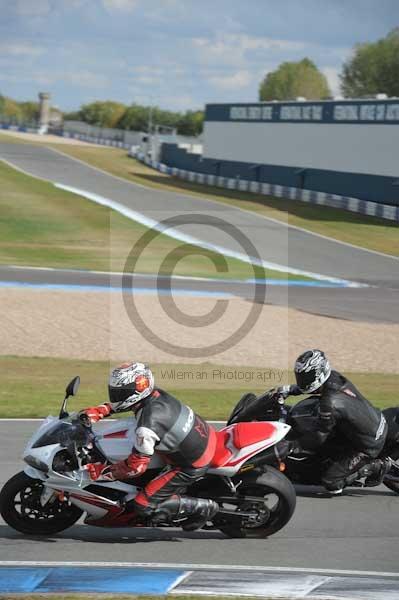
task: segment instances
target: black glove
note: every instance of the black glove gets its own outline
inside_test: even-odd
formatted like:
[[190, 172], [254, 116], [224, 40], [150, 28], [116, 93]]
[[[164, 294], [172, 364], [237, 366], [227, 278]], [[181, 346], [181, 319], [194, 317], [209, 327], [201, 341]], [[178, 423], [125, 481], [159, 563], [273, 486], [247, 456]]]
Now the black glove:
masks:
[[89, 417], [84, 410], [83, 410], [79, 412], [77, 416], [78, 421], [85, 427], [89, 429], [91, 428], [92, 423]]
[[303, 394], [302, 390], [301, 390], [297, 384], [293, 384], [289, 386], [289, 395], [293, 396], [297, 396]]
[[292, 441], [288, 441], [288, 455], [299, 455], [297, 454], [306, 455], [310, 455], [314, 454], [314, 451], [310, 449], [303, 448], [300, 443], [299, 440], [290, 440]]
[[275, 388], [269, 391], [270, 398], [281, 399], [287, 399], [291, 395], [298, 395], [302, 393], [298, 386], [295, 384], [291, 385], [286, 385]]
[[283, 461], [292, 454], [302, 454], [305, 452], [297, 440], [282, 440], [274, 447], [274, 451], [279, 461]]

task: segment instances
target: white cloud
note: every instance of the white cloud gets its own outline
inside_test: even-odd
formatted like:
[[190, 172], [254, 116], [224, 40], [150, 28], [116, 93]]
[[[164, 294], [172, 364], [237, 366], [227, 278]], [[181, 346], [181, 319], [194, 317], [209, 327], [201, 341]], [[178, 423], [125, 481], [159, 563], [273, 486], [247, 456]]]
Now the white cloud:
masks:
[[161, 75], [164, 71], [164, 69], [151, 65], [140, 65], [136, 66], [134, 66], [131, 70], [136, 74], [139, 76], [146, 76]]
[[81, 87], [97, 89], [103, 89], [109, 87], [109, 78], [104, 75], [85, 70], [74, 72], [67, 72], [62, 74], [59, 78], [66, 82], [76, 86]]
[[197, 109], [199, 104], [191, 95], [187, 94], [181, 94], [171, 95], [163, 94], [156, 98], [156, 103], [163, 108], [171, 110], [181, 111], [185, 111], [189, 109]]
[[0, 80], [8, 83], [17, 84], [26, 83], [31, 86], [33, 82], [39, 86], [51, 86], [56, 82], [57, 78], [44, 72], [32, 72], [27, 75], [23, 75], [16, 73], [12, 74], [8, 74], [0, 72]]
[[221, 62], [225, 64], [243, 65], [250, 60], [250, 54], [259, 51], [269, 52], [278, 53], [301, 52], [306, 47], [304, 43], [300, 42], [256, 36], [252, 36], [239, 33], [241, 34], [227, 34], [216, 36], [214, 39], [202, 37], [193, 39], [192, 44], [199, 54], [199, 57], [202, 62], [209, 63]]
[[232, 90], [244, 88], [251, 84], [252, 80], [252, 77], [249, 71], [242, 70], [230, 75], [212, 76], [207, 80], [215, 87], [221, 89], [228, 90]]
[[33, 82], [38, 85], [45, 86], [51, 86], [61, 81], [70, 85], [84, 88], [103, 89], [109, 87], [109, 79], [104, 75], [95, 73], [85, 70], [73, 72], [61, 72], [63, 73], [48, 72], [37, 69], [23, 75], [17, 72], [10, 74], [0, 73], [0, 80], [12, 83], [20, 83], [25, 82], [30, 84]]
[[331, 91], [333, 96], [340, 95], [340, 81], [339, 77], [340, 69], [335, 67], [324, 67], [320, 69], [326, 77]]
[[110, 12], [118, 11], [121, 12], [132, 12], [137, 6], [140, 0], [102, 0], [105, 8]]
[[140, 75], [142, 76], [135, 77], [135, 83], [139, 83], [145, 86], [155, 85], [159, 83], [160, 79], [160, 77], [155, 75]]
[[242, 34], [233, 36], [232, 36], [241, 47], [245, 50], [267, 50], [290, 51], [299, 51], [304, 49], [305, 45], [303, 42], [269, 38], [265, 37], [256, 37]]
[[149, 20], [155, 23], [166, 25], [172, 22], [176, 23], [176, 22], [181, 21], [186, 18], [190, 18], [191, 8], [187, 0], [153, 0], [144, 5], [144, 16]]
[[18, 15], [24, 17], [42, 17], [47, 15], [51, 12], [52, 6], [50, 0], [16, 0], [15, 3], [14, 8]]
[[24, 42], [0, 42], [0, 54], [7, 55], [13, 57], [36, 57], [44, 53], [44, 48], [31, 44]]

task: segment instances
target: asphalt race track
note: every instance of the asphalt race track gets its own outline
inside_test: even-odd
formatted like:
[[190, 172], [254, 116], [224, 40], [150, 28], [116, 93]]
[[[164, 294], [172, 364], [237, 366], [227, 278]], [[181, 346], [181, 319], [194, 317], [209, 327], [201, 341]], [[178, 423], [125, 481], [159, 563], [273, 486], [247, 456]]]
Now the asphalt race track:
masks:
[[[47, 539], [28, 538], [12, 530], [0, 520], [1, 561], [87, 561], [180, 563], [333, 569], [388, 572], [398, 572], [399, 522], [399, 497], [383, 487], [374, 489], [347, 490], [342, 497], [328, 498], [313, 490], [299, 489], [297, 509], [291, 522], [279, 533], [266, 540], [232, 540], [217, 532], [185, 533], [179, 530], [118, 529], [114, 530], [98, 529], [78, 524], [65, 532]], [[262, 259], [294, 268], [366, 284], [369, 288], [268, 286], [266, 298], [267, 303], [287, 305], [312, 313], [361, 321], [398, 322], [399, 260], [332, 241], [248, 212], [207, 200], [145, 188], [113, 177], [44, 147], [0, 143], [0, 158], [34, 175], [109, 198], [158, 221], [170, 217], [203, 213], [221, 218], [228, 224], [237, 226], [253, 243]], [[120, 276], [86, 272], [23, 269], [0, 267], [0, 283], [13, 284], [120, 287]], [[31, 421], [0, 421], [1, 457], [0, 485], [24, 467], [20, 457], [29, 435], [38, 425]], [[232, 294], [244, 297], [253, 296], [253, 285], [245, 282], [199, 281], [195, 279], [173, 279], [174, 289]], [[184, 231], [208, 242], [242, 251], [236, 240], [224, 232], [189, 224]], [[135, 285], [150, 289], [155, 287], [154, 278], [135, 276]]]
[[[317, 568], [387, 572], [398, 572], [399, 522], [398, 518], [399, 497], [384, 487], [373, 489], [347, 490], [344, 496], [335, 498], [322, 497], [299, 490], [297, 509], [290, 523], [280, 532], [266, 540], [249, 540], [229, 539], [217, 531], [186, 533], [179, 530], [121, 529], [110, 530], [84, 526], [80, 523], [60, 534], [45, 539], [29, 538], [17, 533], [0, 521], [0, 560], [13, 561], [71, 561], [94, 562], [98, 561], [121, 562], [210, 564], [229, 565]], [[19, 457], [30, 435], [38, 427], [38, 422], [26, 421], [0, 421], [0, 435], [2, 451], [0, 485], [24, 467]]]
[[[114, 177], [45, 147], [0, 143], [0, 158], [34, 175], [106, 197], [157, 221], [179, 215], [189, 218], [194, 212], [222, 218], [226, 225], [226, 231], [191, 224], [181, 228], [186, 232], [209, 243], [215, 243], [236, 251], [244, 251], [235, 238], [228, 233], [228, 224], [235, 226], [250, 239], [262, 259], [285, 266], [366, 284], [370, 287], [354, 288], [343, 287], [267, 286], [266, 303], [288, 305], [310, 313], [353, 320], [397, 323], [399, 319], [399, 259], [342, 244], [251, 213], [208, 200], [145, 188]], [[19, 281], [49, 283], [96, 285], [107, 285], [108, 275], [83, 273], [15, 271], [2, 268], [0, 272], [0, 281]], [[252, 298], [254, 285], [235, 282], [202, 283], [197, 280], [181, 282], [174, 280], [174, 286], [191, 290], [212, 289]], [[153, 285], [148, 278], [144, 281], [147, 287]], [[110, 279], [110, 285], [115, 285], [115, 277]], [[138, 286], [144, 282], [138, 279]]]
[[0, 143], [0, 158], [33, 175], [99, 195], [117, 202], [156, 221], [178, 216], [189, 217], [195, 213], [221, 218], [224, 222], [224, 229], [191, 224], [181, 227], [182, 231], [212, 244], [218, 244], [232, 250], [243, 252], [243, 248], [234, 236], [231, 226], [235, 226], [252, 242], [261, 258], [272, 263], [343, 279], [391, 288], [399, 288], [399, 259], [353, 247], [309, 233], [237, 208], [191, 196], [146, 188], [112, 176], [48, 148], [28, 145]]
[[[399, 323], [399, 290], [375, 287], [356, 288], [346, 287], [317, 287], [274, 285], [267, 284], [266, 304], [289, 306], [309, 313], [357, 321]], [[118, 288], [122, 286], [121, 275], [95, 272], [0, 266], [0, 286], [14, 283], [47, 286], [66, 286], [69, 290], [76, 286], [85, 286], [102, 289]], [[172, 278], [172, 290], [176, 291], [203, 294], [229, 294], [251, 299], [254, 293], [254, 285], [245, 281], [205, 280], [187, 278]], [[144, 275], [134, 275], [133, 286], [142, 290], [162, 290], [162, 282], [157, 282], [156, 276]]]

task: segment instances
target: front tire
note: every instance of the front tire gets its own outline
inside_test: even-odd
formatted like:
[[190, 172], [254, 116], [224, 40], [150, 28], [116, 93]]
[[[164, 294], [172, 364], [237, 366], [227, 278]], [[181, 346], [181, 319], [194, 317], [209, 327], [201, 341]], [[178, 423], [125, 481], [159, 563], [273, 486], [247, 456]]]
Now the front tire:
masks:
[[287, 477], [272, 467], [268, 467], [267, 472], [260, 475], [255, 475], [245, 478], [237, 491], [238, 500], [242, 496], [242, 501], [238, 503], [236, 511], [254, 511], [259, 513], [259, 521], [251, 523], [242, 522], [240, 526], [235, 520], [230, 524], [220, 526], [220, 530], [229, 537], [236, 538], [265, 538], [275, 533], [284, 527], [290, 520], [295, 510], [296, 504], [296, 493], [294, 487]]
[[24, 534], [42, 536], [50, 535], [63, 531], [76, 523], [83, 513], [78, 507], [61, 502], [57, 499], [52, 503], [43, 507], [40, 503], [40, 497], [45, 484], [40, 480], [31, 478], [23, 471], [15, 475], [5, 484], [0, 493], [0, 513], [5, 522], [14, 529]]

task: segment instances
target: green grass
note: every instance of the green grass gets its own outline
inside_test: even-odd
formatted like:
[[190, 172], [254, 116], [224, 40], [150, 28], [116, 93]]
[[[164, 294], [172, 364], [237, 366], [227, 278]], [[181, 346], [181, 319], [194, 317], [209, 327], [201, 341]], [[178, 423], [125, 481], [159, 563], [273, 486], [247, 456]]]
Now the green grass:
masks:
[[64, 145], [49, 144], [51, 147], [125, 179], [153, 188], [193, 195], [200, 198], [212, 199], [226, 204], [243, 208], [264, 216], [273, 218], [329, 237], [376, 251], [399, 256], [399, 226], [385, 220], [361, 215], [327, 207], [320, 207], [297, 201], [242, 192], [238, 192], [187, 182], [158, 172], [127, 156], [126, 150], [94, 146]]
[[[110, 366], [108, 362], [45, 358], [33, 358], [2, 356], [0, 360], [1, 383], [0, 394], [0, 417], [14, 418], [19, 417], [44, 417], [50, 414], [58, 414], [66, 384], [76, 375], [81, 375], [81, 387], [76, 398], [71, 399], [70, 410], [78, 410], [87, 406], [99, 404], [107, 399], [107, 382]], [[248, 391], [261, 392], [291, 380], [287, 372], [256, 368], [219, 366], [208, 363], [201, 365], [152, 365], [157, 385], [170, 391], [207, 419], [223, 420], [227, 418], [231, 410], [242, 394]], [[399, 375], [389, 374], [374, 374], [348, 373], [348, 375], [374, 404], [381, 408], [398, 404]], [[230, 373], [247, 374], [247, 378], [230, 379]], [[177, 372], [184, 375], [180, 380]]]
[[[141, 237], [149, 230], [117, 213], [74, 194], [57, 189], [51, 184], [23, 174], [0, 161], [0, 264], [7, 264], [80, 269], [122, 271], [128, 254]], [[180, 275], [244, 279], [256, 276], [260, 278], [269, 277], [285, 279], [287, 274], [262, 269], [209, 251], [204, 251], [205, 255], [198, 255], [198, 247], [185, 245], [164, 235], [157, 235], [142, 252], [135, 268], [135, 272], [148, 273], [158, 273], [163, 260], [172, 250], [176, 250], [178, 261], [173, 273]], [[300, 279], [296, 276], [287, 276], [291, 278]], [[167, 260], [165, 267], [171, 266]]]

